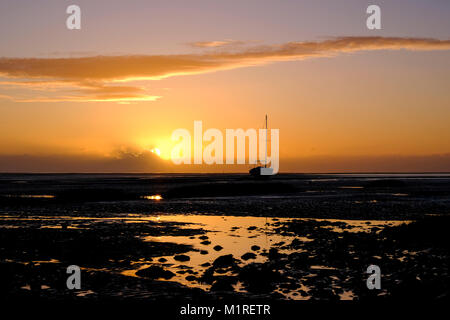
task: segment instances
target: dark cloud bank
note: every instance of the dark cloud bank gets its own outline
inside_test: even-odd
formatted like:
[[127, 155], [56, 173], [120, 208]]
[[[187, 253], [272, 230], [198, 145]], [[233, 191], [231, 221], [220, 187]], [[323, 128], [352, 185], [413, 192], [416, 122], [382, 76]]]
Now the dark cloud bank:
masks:
[[[222, 165], [218, 166], [200, 165], [175, 165], [169, 160], [163, 160], [150, 152], [146, 151], [141, 153], [129, 153], [125, 152], [113, 157], [75, 155], [0, 155], [0, 172], [38, 172], [61, 173], [116, 173], [188, 172], [201, 172], [205, 173], [212, 172], [218, 173], [227, 172], [245, 172], [252, 166], [248, 165]], [[418, 156], [360, 156], [346, 157], [324, 156], [280, 160], [280, 172], [322, 172], [326, 173], [333, 172], [450, 172], [450, 152], [449, 154]]]

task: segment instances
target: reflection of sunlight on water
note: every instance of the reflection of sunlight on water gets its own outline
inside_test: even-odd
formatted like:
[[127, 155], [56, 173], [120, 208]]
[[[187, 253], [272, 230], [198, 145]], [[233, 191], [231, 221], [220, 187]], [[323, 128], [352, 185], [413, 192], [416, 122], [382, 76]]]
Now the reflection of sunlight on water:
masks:
[[[174, 255], [158, 256], [151, 259], [142, 258], [131, 262], [127, 270], [122, 267], [116, 269], [105, 268], [100, 270], [107, 272], [120, 272], [122, 275], [136, 277], [136, 271], [157, 265], [175, 274], [169, 281], [174, 281], [186, 286], [200, 288], [209, 292], [211, 284], [202, 283], [196, 280], [192, 281], [192, 276], [200, 277], [214, 260], [221, 256], [231, 254], [239, 261], [237, 266], [242, 267], [252, 262], [263, 263], [268, 261], [267, 254], [271, 248], [276, 248], [280, 253], [285, 254], [305, 252], [302, 248], [295, 249], [290, 245], [294, 239], [303, 243], [314, 241], [314, 232], [299, 236], [287, 233], [279, 234], [276, 229], [284, 223], [294, 221], [308, 221], [327, 222], [319, 227], [326, 228], [336, 232], [373, 232], [377, 227], [378, 231], [387, 226], [396, 226], [411, 221], [353, 220], [298, 218], [289, 218], [233, 216], [189, 215], [180, 214], [174, 215], [164, 214], [149, 216], [137, 214], [125, 214], [120, 216], [108, 217], [57, 216], [14, 216], [10, 215], [0, 216], [3, 221], [38, 221], [48, 228], [62, 228], [59, 226], [71, 224], [75, 227], [78, 223], [87, 228], [98, 222], [119, 223], [136, 223], [159, 222], [163, 228], [165, 223], [182, 223], [176, 227], [188, 231], [182, 235], [168, 235], [151, 236], [147, 235], [140, 237], [147, 242], [159, 242], [180, 244], [192, 246], [193, 250], [185, 253], [190, 260], [181, 262], [174, 259]], [[275, 290], [290, 299], [307, 299], [309, 288], [303, 284], [303, 278], [307, 278], [312, 275], [311, 271], [336, 270], [332, 266], [322, 265], [313, 265], [308, 267], [310, 275], [299, 274], [299, 287], [305, 294], [300, 295], [294, 290], [286, 292], [279, 288]], [[340, 295], [341, 299], [353, 299], [353, 292], [344, 290]], [[237, 291], [243, 292], [247, 290], [239, 280], [233, 287]], [[221, 274], [215, 272], [214, 276], [223, 276], [232, 275], [231, 270]], [[35, 263], [58, 263], [57, 259], [48, 261], [35, 261]], [[247, 261], [242, 256], [247, 253], [252, 253], [256, 255], [246, 255]], [[187, 229], [193, 229], [197, 231], [193, 233]], [[218, 245], [223, 248], [213, 249]], [[190, 280], [185, 279], [190, 276]]]
[[[173, 277], [168, 280], [158, 279], [162, 281], [174, 281], [189, 287], [196, 287], [208, 291], [212, 285], [186, 279], [187, 276], [201, 276], [213, 261], [221, 256], [231, 254], [239, 261], [238, 265], [242, 267], [252, 262], [263, 263], [268, 261], [267, 253], [272, 247], [276, 247], [280, 253], [289, 254], [293, 252], [301, 252], [302, 250], [292, 250], [288, 245], [295, 239], [302, 242], [309, 242], [315, 240], [307, 237], [292, 236], [277, 234], [274, 229], [281, 223], [298, 220], [306, 220], [325, 221], [331, 223], [341, 223], [347, 225], [352, 229], [345, 231], [356, 232], [370, 232], [373, 227], [381, 227], [397, 225], [409, 222], [401, 221], [372, 221], [328, 219], [244, 217], [228, 216], [182, 215], [163, 215], [155, 217], [147, 217], [143, 219], [164, 222], [171, 222], [188, 223], [187, 228], [197, 228], [203, 230], [205, 234], [180, 236], [144, 236], [143, 240], [149, 242], [164, 242], [191, 245], [195, 251], [191, 251], [183, 254], [189, 256], [189, 261], [179, 262], [171, 255], [158, 257], [152, 261], [133, 261], [134, 269], [122, 271], [123, 275], [137, 277], [136, 272], [154, 265], [158, 265], [174, 273]], [[276, 290], [290, 299], [306, 299], [310, 297], [298, 295], [295, 291], [288, 293]], [[323, 265], [312, 265], [310, 270], [336, 270], [336, 268]], [[355, 295], [350, 291], [345, 291], [340, 294], [341, 299], [352, 299]], [[233, 286], [235, 291], [246, 292], [244, 285], [239, 281]], [[241, 256], [250, 252], [256, 254], [255, 259], [244, 260]], [[329, 228], [337, 232], [342, 232], [344, 226], [321, 226], [325, 228]], [[307, 293], [309, 288], [300, 283], [300, 289]], [[233, 275], [229, 272], [219, 274], [215, 271], [214, 276]], [[223, 247], [220, 251], [213, 250], [216, 245]], [[252, 246], [258, 246], [259, 250], [252, 250]]]
[[[329, 229], [335, 232], [373, 232], [372, 228], [376, 228], [380, 229], [376, 232], [380, 232], [384, 227], [390, 226], [388, 227], [398, 226], [411, 223], [411, 221], [403, 220], [352, 220], [330, 219], [309, 219], [311, 220], [327, 222], [334, 223], [343, 223], [343, 226], [332, 226], [334, 225], [326, 226], [322, 226], [322, 228]], [[345, 225], [345, 229], [343, 228]]]
[[163, 199], [161, 195], [151, 195], [147, 196], [143, 196], [142, 198], [144, 199], [151, 200], [161, 200]]
[[49, 260], [45, 260], [39, 261], [40, 260], [35, 260], [32, 262], [36, 264], [47, 263], [60, 263], [60, 261], [56, 259], [51, 259]]
[[90, 294], [94, 294], [95, 293], [91, 290], [85, 290], [83, 291], [79, 291], [75, 294], [79, 297], [83, 297]]
[[312, 265], [311, 264], [310, 269], [315, 270], [337, 270], [337, 268], [331, 267], [320, 265]]
[[339, 189], [362, 189], [365, 187], [359, 186], [343, 186], [339, 187]]
[[[27, 285], [20, 287], [21, 289], [31, 291], [31, 287], [30, 285]], [[41, 290], [45, 290], [50, 289], [50, 287], [46, 285], [39, 285]]]
[[3, 197], [12, 198], [34, 198], [51, 199], [56, 197], [53, 195], [34, 195], [30, 194], [30, 195], [23, 194], [19, 194], [15, 195], [13, 194], [10, 194], [6, 195], [2, 195]]
[[[240, 266], [253, 262], [265, 262], [269, 259], [260, 253], [267, 253], [274, 243], [291, 242], [296, 236], [285, 236], [274, 233], [273, 222], [290, 221], [290, 218], [277, 218], [246, 217], [191, 215], [163, 215], [147, 218], [154, 221], [189, 223], [188, 228], [197, 228], [205, 231], [205, 233], [193, 236], [145, 236], [143, 241], [154, 242], [165, 242], [190, 245], [196, 250], [185, 253], [191, 260], [183, 262], [176, 261], [173, 256], [161, 256], [156, 259], [164, 258], [165, 262], [151, 261], [135, 261], [136, 269], [123, 271], [122, 274], [129, 276], [136, 276], [137, 271], [156, 264], [161, 266], [175, 274], [169, 281], [175, 281], [190, 287], [198, 287], [208, 291], [211, 285], [186, 280], [186, 276], [192, 275], [199, 276], [208, 268], [200, 265], [207, 263], [211, 263], [220, 256], [231, 254], [240, 261]], [[255, 253], [256, 257], [245, 261], [240, 257], [249, 252]], [[242, 284], [238, 282], [234, 287], [236, 291], [244, 291]], [[302, 236], [300, 240], [311, 241], [313, 240]], [[223, 249], [217, 250], [213, 249], [219, 244]], [[258, 246], [258, 250], [252, 250], [252, 246]], [[280, 250], [280, 252], [288, 252], [288, 250]], [[201, 243], [207, 241], [211, 243]]]
[[24, 261], [16, 260], [6, 259], [3, 261], [8, 262], [12, 262], [25, 265], [31, 262], [36, 266], [43, 264], [57, 264], [61, 263], [60, 261], [56, 259], [44, 260], [40, 260]]

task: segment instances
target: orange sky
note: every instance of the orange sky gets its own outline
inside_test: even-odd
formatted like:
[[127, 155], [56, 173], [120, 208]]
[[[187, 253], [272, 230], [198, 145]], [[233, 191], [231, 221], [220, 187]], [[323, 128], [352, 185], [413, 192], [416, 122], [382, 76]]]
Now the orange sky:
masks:
[[[155, 147], [159, 149], [166, 160], [174, 143], [170, 141], [171, 132], [179, 127], [193, 131], [193, 120], [202, 120], [204, 129], [211, 128], [261, 128], [265, 113], [269, 114], [269, 126], [280, 130], [280, 171], [317, 172], [392, 171], [450, 171], [450, 131], [448, 127], [450, 116], [450, 41], [443, 38], [439, 26], [426, 35], [403, 34], [401, 26], [376, 33], [358, 32], [358, 36], [342, 32], [325, 37], [320, 34], [286, 38], [286, 29], [266, 37], [263, 32], [243, 39], [237, 33], [224, 36], [182, 34], [173, 44], [143, 44], [140, 50], [122, 47], [127, 34], [145, 43], [146, 35], [130, 29], [106, 45], [114, 50], [100, 46], [91, 54], [96, 27], [102, 29], [102, 21], [76, 35], [80, 53], [71, 53], [61, 46], [61, 54], [40, 54], [50, 48], [49, 44], [25, 51], [17, 42], [15, 52], [3, 51], [0, 58], [0, 171], [128, 171], [139, 172], [166, 171], [247, 171], [248, 166], [223, 168], [207, 166], [178, 167], [148, 151]], [[56, 31], [51, 47], [57, 51], [60, 32], [67, 38], [71, 31]], [[25, 37], [22, 42], [38, 41]], [[247, 21], [250, 31], [253, 25]]]

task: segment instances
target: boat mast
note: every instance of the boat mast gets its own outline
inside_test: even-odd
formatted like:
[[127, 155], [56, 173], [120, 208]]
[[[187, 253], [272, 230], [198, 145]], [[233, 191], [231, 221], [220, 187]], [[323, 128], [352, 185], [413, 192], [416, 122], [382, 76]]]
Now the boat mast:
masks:
[[265, 164], [264, 166], [266, 169], [267, 165], [267, 157], [268, 149], [267, 151], [268, 147], [268, 132], [267, 127], [268, 129], [267, 122], [267, 115], [266, 113], [265, 118], [266, 136], [266, 140], [265, 157]]

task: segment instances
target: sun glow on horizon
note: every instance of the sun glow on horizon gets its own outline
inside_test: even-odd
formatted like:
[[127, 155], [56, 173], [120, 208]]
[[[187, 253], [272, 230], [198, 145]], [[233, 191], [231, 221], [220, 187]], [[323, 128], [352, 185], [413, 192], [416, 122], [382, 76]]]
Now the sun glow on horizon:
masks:
[[147, 150], [164, 160], [170, 160], [171, 158], [171, 154], [173, 146], [174, 148], [175, 142], [171, 141], [170, 138], [160, 138], [151, 141], [144, 139], [139, 143], [138, 144], [142, 149]]
[[155, 154], [160, 157], [161, 157], [161, 152], [159, 148], [155, 148], [151, 149], [151, 152]]

